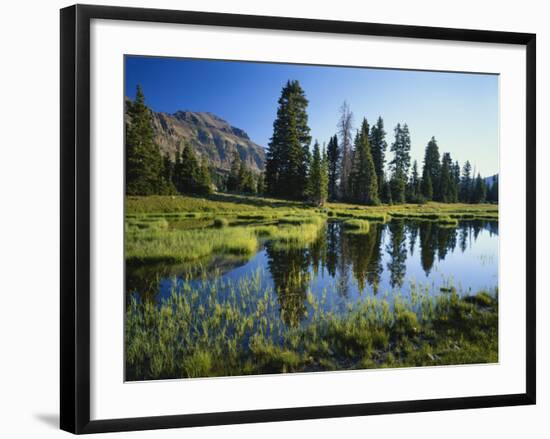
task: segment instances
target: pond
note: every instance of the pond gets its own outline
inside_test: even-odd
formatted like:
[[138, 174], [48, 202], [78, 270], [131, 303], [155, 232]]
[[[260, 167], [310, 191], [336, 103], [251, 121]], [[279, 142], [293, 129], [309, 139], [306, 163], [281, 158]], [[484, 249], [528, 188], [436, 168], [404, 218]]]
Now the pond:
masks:
[[127, 296], [160, 303], [173, 293], [182, 294], [189, 290], [206, 292], [216, 288], [218, 301], [229, 300], [229, 295], [241, 295], [239, 283], [254, 278], [256, 299], [269, 295], [276, 298], [272, 318], [279, 318], [287, 325], [292, 326], [308, 321], [311, 314], [311, 295], [324, 312], [341, 314], [357, 303], [370, 298], [386, 299], [398, 296], [405, 301], [411, 301], [415, 295], [439, 296], [455, 292], [461, 296], [475, 294], [480, 291], [495, 291], [498, 285], [498, 222], [481, 220], [462, 221], [456, 226], [445, 226], [432, 221], [417, 221], [402, 219], [394, 219], [385, 224], [372, 222], [368, 233], [348, 233], [338, 221], [328, 221], [316, 241], [304, 248], [282, 247], [268, 241], [263, 242], [258, 252], [250, 258], [228, 257], [214, 257], [199, 264], [188, 265], [127, 267]]

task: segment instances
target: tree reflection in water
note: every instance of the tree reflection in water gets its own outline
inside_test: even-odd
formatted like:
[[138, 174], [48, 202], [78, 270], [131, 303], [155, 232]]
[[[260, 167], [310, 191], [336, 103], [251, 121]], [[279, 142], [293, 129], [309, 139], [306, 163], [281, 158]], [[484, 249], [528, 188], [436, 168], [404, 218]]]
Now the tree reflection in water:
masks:
[[312, 253], [311, 249], [299, 248], [278, 248], [276, 244], [270, 243], [266, 243], [266, 250], [268, 257], [268, 267], [273, 280], [280, 308], [281, 318], [288, 326], [296, 326], [306, 314], [306, 302], [308, 286], [311, 279], [310, 268], [312, 261]]
[[389, 273], [389, 282], [392, 288], [402, 288], [406, 275], [406, 262], [408, 257], [413, 255], [418, 240], [422, 268], [428, 277], [436, 260], [444, 260], [448, 253], [454, 251], [458, 243], [463, 252], [470, 238], [475, 240], [481, 229], [486, 228], [492, 233], [498, 233], [498, 227], [494, 222], [474, 221], [462, 222], [459, 227], [445, 227], [431, 221], [414, 221], [399, 219], [385, 224], [371, 223], [369, 234], [346, 233], [340, 222], [328, 222], [326, 229], [310, 247], [301, 249], [291, 248], [282, 249], [268, 243], [266, 247], [269, 268], [277, 294], [283, 320], [289, 325], [296, 326], [307, 314], [307, 294], [312, 278], [324, 272], [336, 280], [334, 286], [339, 297], [347, 298], [354, 281], [360, 293], [364, 292], [368, 285], [376, 296], [384, 267], [382, 262], [384, 251], [388, 259], [386, 267]]
[[[368, 289], [375, 295], [379, 292], [383, 274], [387, 270], [384, 281], [393, 289], [401, 289], [407, 277], [407, 259], [419, 251], [419, 262], [426, 276], [430, 275], [436, 260], [441, 261], [456, 250], [467, 252], [482, 230], [487, 230], [491, 236], [498, 235], [498, 222], [477, 220], [460, 222], [458, 227], [446, 227], [432, 221], [395, 219], [385, 224], [371, 222], [369, 233], [347, 233], [339, 221], [329, 221], [315, 242], [303, 249], [270, 242], [264, 244], [265, 256], [262, 263], [271, 276], [281, 318], [285, 324], [294, 327], [306, 318], [308, 313], [307, 296], [312, 286], [312, 281], [318, 277], [331, 279], [329, 294], [346, 301], [351, 293], [364, 295]], [[214, 279], [246, 263], [241, 260], [217, 260], [212, 258], [192, 271], [174, 266], [148, 266], [137, 269], [127, 266], [126, 282], [128, 294], [137, 292], [142, 300], [159, 300], [157, 294], [174, 276], [188, 279], [200, 270], [202, 279]]]

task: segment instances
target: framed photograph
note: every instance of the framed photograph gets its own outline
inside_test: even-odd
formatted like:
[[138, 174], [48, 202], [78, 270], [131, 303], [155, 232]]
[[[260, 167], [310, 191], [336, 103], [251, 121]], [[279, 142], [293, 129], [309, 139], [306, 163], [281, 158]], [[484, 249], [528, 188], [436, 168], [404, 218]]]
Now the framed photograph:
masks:
[[61, 428], [74, 433], [87, 433], [535, 404], [535, 34], [163, 10], [76, 5], [61, 10]]

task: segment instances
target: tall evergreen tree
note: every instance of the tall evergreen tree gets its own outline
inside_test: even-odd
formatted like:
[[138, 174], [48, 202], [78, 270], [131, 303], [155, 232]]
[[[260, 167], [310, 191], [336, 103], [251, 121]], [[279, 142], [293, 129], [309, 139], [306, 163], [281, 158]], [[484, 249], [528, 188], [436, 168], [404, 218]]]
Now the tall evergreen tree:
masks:
[[172, 181], [177, 191], [180, 192], [180, 188], [182, 187], [182, 175], [181, 154], [181, 150], [179, 144], [176, 148], [173, 169], [174, 167]]
[[457, 199], [458, 201], [460, 190], [461, 170], [460, 166], [458, 161], [455, 161], [452, 170], [453, 177], [456, 189], [457, 189]]
[[309, 196], [312, 202], [317, 206], [322, 206], [326, 200], [328, 193], [328, 180], [326, 158], [326, 152], [321, 153], [319, 143], [315, 141], [314, 145], [310, 171], [309, 176]]
[[379, 204], [378, 181], [370, 147], [369, 138], [369, 126], [366, 118], [364, 118], [360, 130], [357, 134], [355, 142], [355, 148], [353, 156], [352, 171], [350, 175], [350, 195], [353, 201], [362, 204]]
[[452, 203], [457, 201], [457, 188], [455, 183], [455, 179], [453, 173], [453, 164], [450, 153], [444, 153], [442, 158], [442, 162], [440, 170], [440, 178], [439, 185], [440, 201], [447, 203]]
[[304, 197], [307, 191], [308, 172], [310, 157], [309, 146], [311, 141], [310, 130], [308, 123], [307, 109], [308, 101], [298, 81], [288, 81], [282, 91], [278, 103], [277, 117], [273, 125], [273, 133], [266, 156], [266, 181], [267, 191], [272, 195], [300, 199]]
[[174, 164], [171, 159], [169, 154], [167, 152], [163, 157], [163, 177], [166, 182], [171, 182], [173, 179]]
[[194, 193], [205, 195], [212, 193], [212, 185], [211, 172], [206, 158], [203, 158], [200, 163], [198, 167], [195, 175], [194, 188]]
[[257, 192], [259, 195], [263, 195], [265, 192], [265, 174], [266, 173], [262, 172], [258, 175], [257, 179], [256, 188], [257, 188]]
[[390, 183], [384, 174], [383, 179], [381, 197], [381, 201], [384, 203], [389, 204], [393, 204], [391, 189]]
[[352, 144], [353, 115], [349, 106], [345, 100], [340, 110], [340, 119], [338, 123], [339, 136], [340, 140], [340, 145], [342, 152], [340, 167], [340, 193], [342, 198], [349, 198], [349, 179], [352, 168], [352, 155], [353, 157]]
[[245, 190], [245, 186], [250, 185], [249, 173], [245, 163], [246, 162], [240, 161], [237, 180], [238, 182], [237, 186], [239, 191], [246, 192], [249, 190]]
[[460, 185], [459, 198], [461, 202], [466, 203], [471, 202], [472, 194], [472, 175], [471, 177], [472, 170], [470, 162], [467, 160], [463, 167], [461, 180]]
[[423, 198], [421, 188], [421, 181], [420, 176], [418, 170], [418, 165], [415, 159], [412, 166], [411, 176], [409, 181], [407, 197], [408, 201], [413, 202], [420, 202]]
[[323, 205], [328, 198], [329, 192], [329, 163], [327, 151], [324, 143], [322, 151], [321, 167], [320, 186], [320, 199]]
[[425, 200], [432, 200], [433, 198], [433, 188], [432, 179], [429, 173], [425, 173], [423, 176], [421, 183], [422, 189], [422, 194]]
[[422, 192], [427, 201], [433, 200], [440, 200], [439, 182], [440, 176], [440, 157], [438, 145], [434, 137], [433, 136], [428, 143], [425, 150], [424, 163], [422, 178]]
[[166, 192], [166, 182], [163, 173], [163, 159], [159, 149], [154, 142], [151, 113], [145, 102], [145, 98], [141, 86], [137, 85], [135, 102], [129, 102], [127, 106], [127, 118], [125, 126], [126, 161], [126, 194], [131, 195], [141, 195], [160, 194]]
[[384, 123], [382, 117], [379, 116], [375, 125], [371, 129], [369, 138], [375, 170], [378, 178], [378, 185], [380, 198], [382, 199], [382, 190], [385, 177], [384, 173], [385, 167], [385, 155], [387, 147], [386, 137], [386, 133], [384, 129]]
[[198, 182], [200, 174], [200, 166], [192, 148], [187, 142], [186, 142], [180, 156], [180, 162], [177, 167], [178, 181], [179, 185], [176, 189], [181, 193], [198, 193]]
[[173, 183], [174, 179], [174, 174], [175, 166], [168, 153], [166, 153], [163, 158], [163, 171], [162, 171], [165, 190], [164, 189], [163, 193], [168, 194], [175, 194], [177, 191]]
[[401, 203], [405, 202], [405, 194], [408, 175], [410, 164], [410, 152], [411, 144], [409, 130], [406, 123], [402, 126], [398, 123], [394, 131], [395, 133], [395, 139], [390, 148], [394, 155], [394, 157], [389, 164], [391, 173], [391, 179], [392, 199], [394, 203]]
[[357, 166], [355, 158], [355, 153], [358, 147], [359, 141], [359, 130], [356, 130], [353, 145], [354, 145], [351, 151], [351, 169], [348, 177], [348, 181], [347, 186], [344, 191], [345, 195], [345, 199], [349, 201], [355, 201], [355, 196], [356, 194], [354, 185], [356, 180], [355, 175], [357, 171]]
[[328, 167], [328, 198], [331, 200], [336, 200], [338, 196], [338, 181], [340, 166], [341, 152], [338, 143], [338, 138], [335, 134], [334, 136], [330, 138], [328, 145], [327, 153]]
[[233, 154], [229, 176], [228, 175], [226, 186], [228, 191], [240, 191], [239, 173], [241, 168], [241, 163], [240, 156], [236, 150]]
[[486, 186], [485, 182], [481, 177], [479, 173], [478, 173], [474, 183], [474, 186], [472, 196], [472, 202], [475, 203], [482, 203], [486, 201]]

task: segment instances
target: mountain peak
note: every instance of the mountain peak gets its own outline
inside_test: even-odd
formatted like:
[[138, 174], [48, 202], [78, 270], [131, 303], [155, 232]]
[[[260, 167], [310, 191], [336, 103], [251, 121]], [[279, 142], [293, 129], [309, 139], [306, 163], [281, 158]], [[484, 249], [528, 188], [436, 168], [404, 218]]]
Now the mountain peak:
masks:
[[172, 116], [178, 120], [187, 123], [193, 124], [199, 127], [205, 127], [209, 129], [214, 129], [233, 134], [238, 137], [242, 138], [246, 140], [250, 140], [248, 134], [242, 129], [232, 126], [225, 120], [213, 113], [209, 112], [198, 112], [186, 110], [180, 110], [175, 112]]
[[222, 118], [212, 112], [199, 112], [187, 110], [179, 110], [172, 114], [152, 112], [153, 116], [153, 127], [155, 134], [155, 140], [162, 152], [174, 157], [177, 149], [182, 147], [184, 143], [189, 143], [195, 150], [198, 156], [206, 158], [212, 167], [224, 173], [230, 169], [234, 153], [238, 153], [240, 157], [252, 170], [259, 172], [264, 169], [265, 155], [265, 149], [253, 142], [244, 130], [233, 126]]

